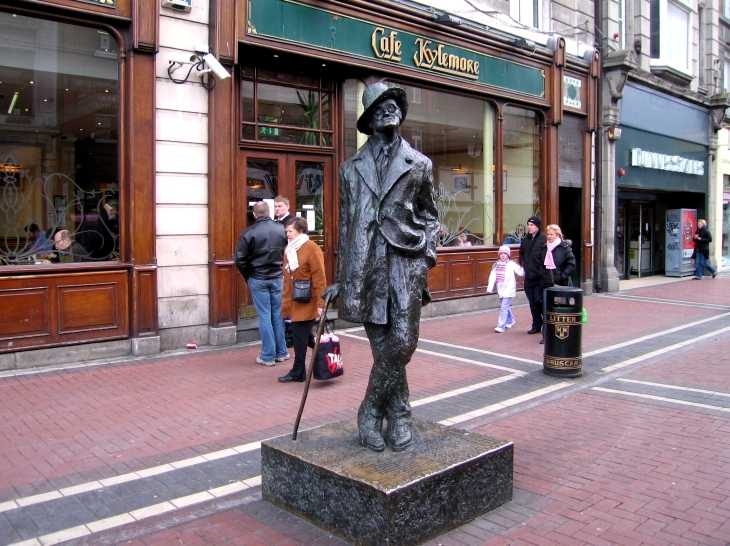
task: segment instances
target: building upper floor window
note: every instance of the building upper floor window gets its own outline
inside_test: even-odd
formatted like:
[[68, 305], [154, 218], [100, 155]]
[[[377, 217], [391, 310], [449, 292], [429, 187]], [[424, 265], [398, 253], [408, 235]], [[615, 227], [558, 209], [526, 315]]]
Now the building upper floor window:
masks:
[[730, 20], [730, 0], [722, 0], [722, 16], [726, 19]]
[[526, 26], [536, 28], [540, 28], [541, 14], [541, 4], [540, 0], [510, 0], [510, 15], [513, 19]]
[[651, 0], [650, 11], [650, 38], [651, 42], [650, 51], [653, 66], [665, 66], [686, 73], [690, 73], [690, 35], [691, 9], [683, 3], [670, 0]]
[[119, 145], [118, 134], [119, 112], [119, 64], [116, 40], [102, 29], [58, 22], [0, 11], [0, 33], [4, 38], [0, 46], [0, 266], [11, 266], [50, 263], [102, 261], [119, 259]]

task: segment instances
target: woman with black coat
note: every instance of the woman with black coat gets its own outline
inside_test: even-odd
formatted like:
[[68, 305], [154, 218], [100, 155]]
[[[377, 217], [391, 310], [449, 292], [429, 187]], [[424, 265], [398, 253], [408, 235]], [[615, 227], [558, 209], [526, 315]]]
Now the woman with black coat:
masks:
[[546, 288], [555, 285], [566, 286], [570, 284], [570, 280], [576, 268], [576, 260], [572, 250], [572, 242], [564, 239], [561, 229], [558, 224], [551, 224], [546, 227], [547, 250], [546, 250], [544, 264], [544, 281], [543, 286]]

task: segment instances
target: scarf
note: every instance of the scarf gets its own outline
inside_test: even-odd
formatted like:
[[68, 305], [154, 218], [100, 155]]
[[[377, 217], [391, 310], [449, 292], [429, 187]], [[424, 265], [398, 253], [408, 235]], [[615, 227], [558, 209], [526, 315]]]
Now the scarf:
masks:
[[547, 250], [545, 258], [544, 263], [545, 268], [549, 270], [555, 270], [556, 266], [553, 258], [552, 251], [563, 241], [559, 238], [556, 238], [552, 243], [548, 242], [547, 245]]
[[289, 271], [292, 272], [299, 268], [299, 263], [297, 255], [297, 252], [309, 239], [308, 235], [304, 233], [298, 235], [288, 243], [285, 252], [288, 264]]
[[495, 265], [495, 284], [498, 285], [504, 282], [505, 278], [506, 266], [509, 261], [498, 260]]

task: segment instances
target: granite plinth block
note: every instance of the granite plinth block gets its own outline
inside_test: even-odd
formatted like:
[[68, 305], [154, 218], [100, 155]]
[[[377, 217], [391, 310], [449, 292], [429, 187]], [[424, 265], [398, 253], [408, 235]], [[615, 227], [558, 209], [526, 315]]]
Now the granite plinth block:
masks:
[[513, 485], [513, 443], [474, 433], [414, 419], [414, 442], [406, 451], [396, 453], [387, 448], [379, 454], [359, 445], [355, 421], [339, 422], [300, 432], [296, 441], [284, 436], [262, 442], [262, 492], [263, 498], [357, 544], [370, 545], [394, 544], [401, 545], [415, 544], [460, 525], [511, 500]]

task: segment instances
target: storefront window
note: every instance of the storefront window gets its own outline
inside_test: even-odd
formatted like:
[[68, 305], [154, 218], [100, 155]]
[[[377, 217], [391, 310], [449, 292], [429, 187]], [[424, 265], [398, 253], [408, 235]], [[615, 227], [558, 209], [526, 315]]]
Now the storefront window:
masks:
[[502, 190], [503, 194], [503, 223], [504, 243], [518, 243], [526, 231], [525, 220], [535, 214], [539, 214], [540, 178], [540, 159], [541, 155], [539, 133], [540, 129], [537, 114], [532, 111], [507, 105], [504, 110], [504, 137]]
[[[494, 153], [494, 111], [486, 101], [403, 84], [408, 95], [409, 107], [406, 121], [402, 128], [402, 135], [412, 146], [432, 160], [435, 189], [438, 194], [437, 204], [441, 229], [439, 242], [441, 246], [468, 246], [493, 244], [495, 236], [493, 175]], [[346, 156], [351, 156], [366, 140], [366, 136], [356, 132], [356, 121], [362, 110], [360, 99], [364, 84], [355, 80], [348, 80], [344, 87]]]
[[321, 147], [332, 147], [332, 138], [331, 85], [317, 77], [313, 77], [288, 71], [275, 72], [258, 68], [244, 67], [242, 71], [241, 94], [241, 106], [242, 140], [255, 141], [265, 141]]
[[50, 21], [0, 11], [0, 33], [5, 37], [0, 46], [0, 265], [16, 265], [119, 260], [119, 183], [118, 172], [119, 70], [117, 44], [108, 33], [98, 29]]

